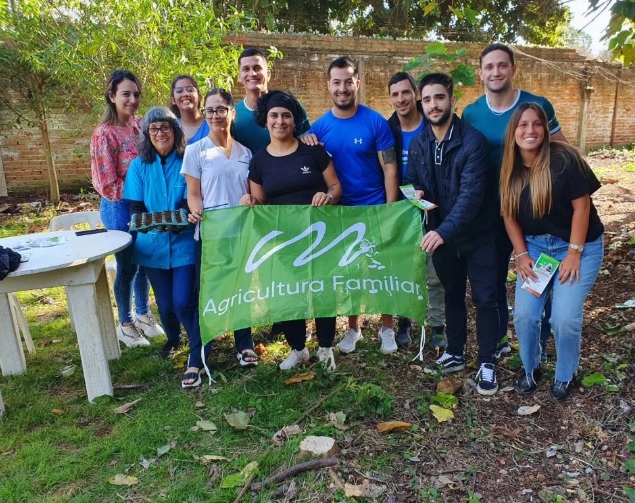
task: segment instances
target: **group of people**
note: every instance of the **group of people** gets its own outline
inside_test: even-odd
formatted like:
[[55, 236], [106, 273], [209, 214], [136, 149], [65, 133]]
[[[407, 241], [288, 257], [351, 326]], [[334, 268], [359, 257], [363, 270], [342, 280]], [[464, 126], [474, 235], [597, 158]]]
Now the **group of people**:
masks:
[[[245, 49], [239, 57], [238, 81], [244, 86], [245, 98], [236, 105], [228, 90], [214, 88], [203, 97], [194, 78], [178, 75], [171, 84], [171, 108], [152, 107], [142, 120], [137, 115], [142, 87], [131, 72], [113, 72], [105, 95], [107, 110], [91, 141], [93, 182], [102, 199], [100, 210], [105, 227], [125, 231], [132, 213], [187, 209], [189, 223], [198, 224], [204, 217], [204, 211], [241, 205], [286, 204], [363, 206], [390, 203], [400, 199], [399, 184], [414, 184], [417, 196], [438, 205], [429, 214], [421, 247], [427, 255], [430, 339], [439, 356], [425, 372], [454, 372], [465, 368], [464, 349], [467, 338], [466, 286], [468, 278], [475, 307], [478, 349], [477, 392], [488, 396], [498, 391], [495, 363], [502, 353], [509, 352], [507, 278], [511, 253], [515, 252], [517, 279], [514, 319], [524, 371], [516, 386], [521, 394], [536, 390], [547, 337], [553, 329], [557, 356], [555, 378], [550, 390], [553, 400], [566, 399], [580, 360], [583, 304], [598, 274], [603, 252], [603, 228], [590, 197], [600, 185], [582, 156], [567, 143], [549, 100], [513, 87], [514, 53], [504, 44], [492, 44], [482, 51], [478, 72], [487, 92], [458, 117], [454, 112], [453, 82], [448, 75], [433, 72], [418, 83], [406, 72], [396, 72], [387, 85], [394, 113], [389, 120], [357, 101], [361, 83], [355, 61], [345, 56], [332, 61], [327, 72], [332, 107], [311, 125], [303, 107], [290, 92], [268, 90], [270, 71], [265, 53], [255, 48]], [[118, 254], [115, 296], [119, 313], [118, 339], [130, 346], [148, 345], [146, 338], [163, 333], [147, 309], [148, 279], [153, 288], [167, 339], [161, 354], [168, 356], [181, 345], [181, 323], [187, 333], [190, 353], [182, 387], [200, 386], [211, 345], [202, 345], [197, 307], [203, 237], [197, 224], [177, 233], [151, 232], [134, 236], [133, 245]], [[284, 333], [291, 349], [279, 368], [288, 370], [309, 359], [304, 319], [277, 323], [271, 332]], [[383, 354], [412, 344], [411, 320], [399, 316], [394, 330], [392, 314], [384, 314], [378, 336]], [[533, 267], [542, 252], [561, 262], [559, 270], [541, 295], [522, 288], [524, 281], [537, 279]], [[334, 368], [335, 317], [317, 319], [318, 359]], [[250, 326], [234, 332], [238, 362], [244, 366], [257, 366]], [[348, 328], [338, 346], [342, 353], [352, 353], [362, 338], [359, 316], [348, 316]], [[134, 290], [136, 317], [131, 314]]]

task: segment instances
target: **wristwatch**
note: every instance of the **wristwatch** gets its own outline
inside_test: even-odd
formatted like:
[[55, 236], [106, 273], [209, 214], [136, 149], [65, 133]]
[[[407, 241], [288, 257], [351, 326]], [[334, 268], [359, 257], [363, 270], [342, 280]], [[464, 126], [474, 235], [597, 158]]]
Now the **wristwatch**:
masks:
[[584, 249], [584, 246], [571, 243], [569, 243], [568, 247], [580, 253], [582, 253]]

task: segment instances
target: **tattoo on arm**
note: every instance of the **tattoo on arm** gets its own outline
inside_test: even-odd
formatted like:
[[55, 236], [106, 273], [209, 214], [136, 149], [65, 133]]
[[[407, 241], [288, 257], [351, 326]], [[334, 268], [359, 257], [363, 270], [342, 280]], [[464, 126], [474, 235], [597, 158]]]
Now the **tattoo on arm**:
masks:
[[391, 164], [396, 162], [395, 148], [393, 146], [389, 148], [388, 149], [381, 152], [384, 164]]

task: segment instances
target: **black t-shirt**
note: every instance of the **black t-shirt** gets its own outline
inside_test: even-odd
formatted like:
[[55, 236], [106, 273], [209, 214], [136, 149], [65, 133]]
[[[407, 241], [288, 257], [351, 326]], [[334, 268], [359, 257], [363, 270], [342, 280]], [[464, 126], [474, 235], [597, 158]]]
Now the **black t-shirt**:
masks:
[[258, 184], [263, 186], [269, 204], [273, 205], [294, 204], [311, 204], [314, 195], [318, 192], [327, 192], [328, 188], [322, 174], [332, 160], [322, 146], [308, 146], [300, 141], [297, 150], [289, 155], [278, 157], [273, 156], [265, 149], [255, 154], [250, 163], [249, 170], [249, 179]]
[[[601, 184], [593, 173], [589, 170], [582, 170], [574, 156], [567, 152], [566, 148], [552, 145], [551, 152], [552, 202], [551, 211], [541, 218], [535, 218], [532, 210], [529, 186], [525, 187], [521, 194], [517, 221], [525, 235], [535, 235], [550, 234], [558, 237], [568, 242], [570, 238], [573, 213], [572, 201], [586, 195], [591, 195], [600, 188]], [[589, 220], [586, 242], [594, 241], [603, 233], [604, 227], [600, 220], [595, 207], [591, 201]]]

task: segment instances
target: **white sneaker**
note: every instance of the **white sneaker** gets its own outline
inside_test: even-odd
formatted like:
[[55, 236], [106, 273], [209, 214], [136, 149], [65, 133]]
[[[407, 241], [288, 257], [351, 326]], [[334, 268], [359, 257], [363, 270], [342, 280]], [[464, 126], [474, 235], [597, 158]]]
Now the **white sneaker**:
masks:
[[289, 354], [286, 359], [281, 362], [279, 366], [280, 370], [289, 370], [294, 368], [299, 364], [309, 360], [310, 357], [308, 349], [306, 347], [300, 351], [293, 349]]
[[379, 335], [381, 342], [381, 352], [385, 354], [391, 354], [397, 351], [398, 347], [395, 338], [395, 334], [394, 330], [383, 326], [379, 333]]
[[346, 332], [344, 337], [338, 345], [338, 347], [342, 353], [350, 353], [354, 351], [356, 347], [357, 342], [363, 339], [361, 332], [358, 328], [357, 330], [349, 328]]
[[134, 324], [126, 326], [118, 325], [116, 331], [117, 335], [117, 339], [122, 342], [128, 347], [135, 347], [150, 346], [150, 342], [148, 341]]
[[328, 368], [332, 371], [336, 370], [336, 366], [334, 357], [333, 348], [331, 347], [319, 347], [317, 353], [318, 361], [321, 363], [328, 362], [329, 364]]
[[136, 319], [135, 323], [138, 329], [147, 337], [155, 337], [165, 335], [165, 333], [161, 326], [159, 325], [150, 312], [144, 315], [136, 315]]

